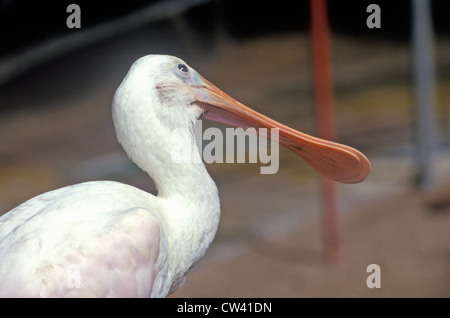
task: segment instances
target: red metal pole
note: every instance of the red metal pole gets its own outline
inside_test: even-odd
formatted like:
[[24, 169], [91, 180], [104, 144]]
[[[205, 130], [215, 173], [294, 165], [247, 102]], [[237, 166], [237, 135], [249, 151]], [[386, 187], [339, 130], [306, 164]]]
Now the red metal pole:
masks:
[[[330, 30], [328, 22], [327, 9], [327, 4], [326, 0], [310, 0], [311, 12], [311, 29], [313, 61], [316, 106], [318, 121], [318, 133], [320, 137], [329, 140], [336, 140], [336, 135], [334, 105], [334, 100], [332, 79], [330, 37]], [[327, 259], [332, 262], [336, 262], [340, 258], [341, 252], [340, 231], [338, 207], [338, 199], [337, 188], [335, 182], [328, 178], [322, 177], [321, 183], [322, 189], [323, 213], [323, 232]]]

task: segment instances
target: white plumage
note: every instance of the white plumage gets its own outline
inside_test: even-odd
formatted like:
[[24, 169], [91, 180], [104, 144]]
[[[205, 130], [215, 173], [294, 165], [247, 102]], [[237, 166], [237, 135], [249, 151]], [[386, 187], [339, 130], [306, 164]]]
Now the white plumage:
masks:
[[[351, 148], [304, 135], [256, 113], [225, 94], [176, 57], [149, 54], [135, 62], [115, 94], [113, 104], [113, 117], [118, 139], [131, 159], [152, 177], [158, 190], [157, 196], [128, 185], [109, 181], [87, 182], [51, 191], [33, 198], [0, 217], [0, 297], [165, 297], [183, 283], [186, 272], [203, 256], [213, 239], [219, 223], [220, 207], [217, 189], [202, 163], [182, 163], [173, 161], [182, 141], [172, 131], [182, 128], [192, 133], [195, 121], [202, 116], [236, 126], [280, 127], [280, 143], [293, 150], [319, 171], [342, 182], [358, 182], [366, 178], [371, 166], [362, 154]], [[190, 144], [195, 148], [195, 138], [191, 136]]]

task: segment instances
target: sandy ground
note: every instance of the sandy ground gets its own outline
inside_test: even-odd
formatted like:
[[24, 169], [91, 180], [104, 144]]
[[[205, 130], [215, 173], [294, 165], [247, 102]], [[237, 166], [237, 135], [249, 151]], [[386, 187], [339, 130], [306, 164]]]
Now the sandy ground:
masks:
[[[216, 164], [207, 166], [219, 188], [222, 205], [222, 217], [216, 238], [207, 254], [190, 272], [184, 285], [174, 293], [172, 297], [450, 297], [450, 207], [446, 204], [449, 197], [450, 153], [443, 147], [436, 157], [436, 184], [432, 191], [424, 193], [413, 187], [414, 165], [411, 149], [413, 126], [410, 57], [408, 44], [363, 41], [340, 36], [334, 39], [334, 54], [339, 141], [363, 150], [372, 162], [373, 170], [367, 181], [359, 185], [339, 185], [342, 253], [339, 262], [329, 263], [324, 256], [319, 183], [316, 173], [289, 151], [281, 150], [279, 173], [272, 175], [259, 175], [259, 164]], [[35, 195], [61, 186], [89, 180], [113, 179], [155, 192], [153, 183], [127, 159], [116, 140], [110, 112], [112, 94], [135, 57], [152, 52], [160, 52], [193, 58], [191, 64], [204, 76], [237, 99], [262, 112], [298, 129], [314, 134], [314, 112], [312, 100], [308, 37], [301, 33], [267, 36], [240, 43], [224, 41], [214, 50], [197, 55], [198, 51], [173, 45], [174, 36], [160, 37], [150, 28], [58, 59], [0, 88], [0, 102], [15, 109], [0, 114], [0, 214]], [[450, 112], [449, 76], [450, 43], [445, 39], [440, 41], [437, 50], [439, 68], [437, 92], [437, 111], [443, 144], [448, 141]], [[369, 289], [366, 284], [369, 264], [379, 264], [381, 271], [381, 288]]]
[[[175, 293], [174, 297], [448, 297], [450, 293], [449, 259], [448, 210], [438, 213], [427, 212], [418, 193], [408, 193], [365, 208], [363, 213], [356, 213], [344, 218], [342, 227], [344, 251], [339, 262], [332, 265], [324, 259], [321, 227], [313, 224], [305, 229], [278, 239], [262, 239], [255, 237], [245, 239], [244, 249], [239, 256], [233, 256], [226, 260], [210, 260], [208, 256], [195, 268], [187, 280], [186, 284]], [[381, 272], [380, 288], [368, 288], [366, 281], [372, 271], [367, 273], [368, 264], [376, 264], [380, 266]]]

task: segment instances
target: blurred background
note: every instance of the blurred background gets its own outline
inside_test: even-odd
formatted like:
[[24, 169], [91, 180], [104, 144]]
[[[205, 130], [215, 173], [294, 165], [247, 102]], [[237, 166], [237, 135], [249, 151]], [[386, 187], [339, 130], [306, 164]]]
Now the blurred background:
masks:
[[[318, 174], [291, 152], [280, 148], [280, 170], [274, 175], [259, 175], [260, 164], [208, 164], [207, 168], [218, 186], [222, 204], [222, 217], [216, 238], [207, 254], [188, 274], [185, 284], [174, 293], [173, 297], [450, 297], [450, 37], [449, 2], [442, 0], [429, 1], [432, 31], [431, 42], [432, 96], [427, 102], [432, 146], [427, 152], [428, 169], [422, 170], [419, 129], [421, 117], [417, 105], [412, 1], [329, 1], [328, 14], [331, 31], [331, 55], [337, 140], [362, 151], [372, 163], [372, 171], [365, 182], [355, 185], [337, 185], [341, 253], [339, 259], [331, 262], [325, 257], [322, 220], [323, 198]], [[116, 2], [60, 1], [56, 4], [10, 0], [0, 0], [0, 215], [35, 195], [60, 187], [90, 180], [116, 180], [155, 193], [153, 182], [130, 161], [116, 140], [110, 109], [113, 94], [133, 62], [141, 56], [153, 53], [174, 55], [182, 58], [206, 78], [239, 101], [274, 119], [306, 133], [317, 135], [317, 120], [314, 93], [309, 1], [166, 0]], [[366, 284], [368, 264], [379, 264], [381, 269], [381, 289], [369, 289]], [[73, 2], [81, 8], [81, 28], [69, 29], [65, 23], [70, 14], [65, 9]], [[366, 21], [370, 14], [366, 10], [372, 2], [381, 8], [381, 28], [368, 29]], [[202, 127], [220, 126], [215, 123], [204, 122]]]

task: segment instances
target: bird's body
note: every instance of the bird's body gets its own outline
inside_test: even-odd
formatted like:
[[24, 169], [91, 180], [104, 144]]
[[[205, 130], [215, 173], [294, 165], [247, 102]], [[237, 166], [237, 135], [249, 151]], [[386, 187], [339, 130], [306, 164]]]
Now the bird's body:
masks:
[[118, 138], [130, 158], [154, 179], [158, 192], [157, 196], [128, 185], [107, 181], [88, 182], [57, 189], [32, 198], [0, 217], [0, 297], [165, 297], [183, 283], [186, 272], [203, 256], [213, 239], [219, 223], [220, 206], [217, 188], [200, 159], [189, 162], [175, 162], [174, 157], [186, 141], [173, 131], [181, 128], [191, 133], [191, 138], [187, 143], [189, 147], [196, 148], [193, 127], [196, 120], [203, 117], [242, 127], [257, 126], [280, 127], [280, 143], [296, 152], [319, 171], [343, 182], [359, 182], [367, 176], [370, 166], [364, 156], [352, 148], [320, 140], [295, 131], [251, 110], [222, 92], [179, 59], [171, 56], [148, 55], [135, 62], [114, 96], [113, 116]]
[[[197, 224], [206, 223], [204, 215], [185, 211], [187, 204], [157, 197], [134, 187], [117, 182], [99, 181], [82, 183], [48, 192], [31, 199], [0, 218], [0, 287], [0, 297], [151, 297], [163, 297], [183, 282], [185, 273], [203, 254], [214, 237], [219, 219], [218, 197], [212, 199], [216, 201], [217, 207], [203, 232], [194, 231]], [[169, 217], [175, 209], [178, 213], [174, 220]], [[183, 245], [176, 242], [190, 242]]]
[[[117, 296], [128, 295], [122, 286], [129, 286], [135, 291], [134, 296], [150, 296], [153, 286], [139, 286], [139, 276], [148, 282], [154, 282], [156, 272], [151, 268], [158, 268], [157, 257], [151, 250], [159, 247], [159, 242], [163, 240], [160, 227], [155, 216], [146, 209], [157, 206], [155, 198], [144, 192], [123, 184], [112, 182], [88, 182], [55, 190], [36, 197], [22, 204], [0, 219], [1, 234], [0, 239], [0, 296], [24, 297], [79, 296]], [[94, 284], [89, 287], [89, 282], [99, 279], [109, 283], [105, 285]], [[135, 231], [144, 224], [148, 225], [145, 231]], [[123, 198], [111, 204], [111, 198]]]

